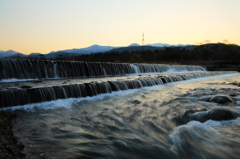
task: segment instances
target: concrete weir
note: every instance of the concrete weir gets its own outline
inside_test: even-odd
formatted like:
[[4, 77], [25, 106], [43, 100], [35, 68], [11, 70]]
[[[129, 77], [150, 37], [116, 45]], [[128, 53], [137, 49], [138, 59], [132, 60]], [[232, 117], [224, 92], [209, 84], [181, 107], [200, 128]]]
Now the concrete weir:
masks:
[[[100, 94], [109, 93], [116, 91], [132, 89], [157, 85], [161, 85], [167, 83], [212, 76], [230, 73], [234, 72], [207, 72], [202, 66], [174, 65], [152, 64], [137, 64], [115, 63], [82, 62], [76, 61], [59, 61], [37, 60], [5, 59], [0, 59], [0, 81], [1, 85], [0, 90], [0, 107], [7, 107], [55, 100], [59, 99], [74, 98], [93, 96]], [[5, 82], [15, 78], [19, 82]], [[175, 73], [173, 74], [162, 74], [167, 72]], [[186, 73], [180, 73], [182, 72], [188, 72]]]
[[155, 64], [139, 64], [117, 63], [108, 63], [92, 62], [70, 61], [61, 61], [39, 60], [32, 60], [10, 59], [0, 59], [0, 80], [13, 78], [20, 79], [42, 79], [63, 78], [96, 77], [119, 76], [130, 74], [147, 73], [157, 73], [171, 71], [171, 72], [188, 71], [206, 71], [203, 67], [199, 66], [177, 65]]
[[37, 80], [21, 82], [2, 82], [1, 85], [2, 87], [0, 91], [0, 107], [7, 107], [47, 101], [57, 100], [58, 99], [77, 98], [81, 97], [94, 96], [99, 94], [110, 93], [114, 91], [119, 91], [123, 90], [134, 89], [158, 85], [162, 85], [168, 83], [200, 78], [204, 77], [208, 77], [226, 74], [232, 73], [234, 72], [196, 72], [194, 73], [188, 73], [166, 74], [138, 75], [132, 76], [113, 77], [97, 78], [89, 78], [67, 79], [43, 80]]

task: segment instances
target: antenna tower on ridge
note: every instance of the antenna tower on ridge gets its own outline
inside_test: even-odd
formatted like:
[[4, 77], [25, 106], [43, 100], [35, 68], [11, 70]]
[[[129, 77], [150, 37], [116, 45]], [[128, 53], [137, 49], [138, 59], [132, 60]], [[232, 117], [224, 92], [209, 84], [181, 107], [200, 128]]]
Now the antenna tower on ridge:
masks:
[[145, 46], [144, 41], [144, 33], [142, 33], [142, 53], [144, 50], [144, 44]]
[[144, 33], [142, 33], [142, 46], [144, 46]]

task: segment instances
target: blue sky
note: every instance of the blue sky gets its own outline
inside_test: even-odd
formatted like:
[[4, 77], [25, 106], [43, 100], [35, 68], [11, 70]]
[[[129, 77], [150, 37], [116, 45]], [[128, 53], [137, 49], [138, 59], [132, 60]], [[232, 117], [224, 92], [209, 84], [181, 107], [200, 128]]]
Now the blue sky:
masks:
[[116, 46], [126, 46], [132, 43], [137, 43], [141, 44], [142, 33], [144, 32], [145, 36], [145, 43], [149, 44], [154, 43], [183, 44], [194, 44], [209, 40], [212, 42], [221, 42], [226, 39], [231, 43], [240, 44], [240, 14], [239, 10], [240, 6], [240, 0], [170, 0], [166, 1], [158, 0], [67, 0], [0, 0], [0, 50], [7, 50], [11, 49], [23, 53], [28, 54], [33, 52], [48, 53], [52, 51], [75, 48], [83, 48], [94, 44]]

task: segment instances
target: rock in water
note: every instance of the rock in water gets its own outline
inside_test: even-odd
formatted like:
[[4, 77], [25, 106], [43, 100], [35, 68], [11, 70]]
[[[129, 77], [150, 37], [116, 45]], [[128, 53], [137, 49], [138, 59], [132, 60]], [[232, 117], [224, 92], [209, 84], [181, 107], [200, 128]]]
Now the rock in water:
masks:
[[190, 121], [190, 117], [195, 113], [204, 111], [208, 111], [206, 109], [203, 109], [199, 110], [187, 110], [176, 116], [172, 119], [175, 123], [177, 126], [185, 124], [189, 122]]
[[205, 122], [206, 120], [210, 120], [208, 119], [207, 118], [207, 111], [205, 112], [198, 112], [191, 115], [189, 119], [191, 120], [189, 121], [193, 120], [201, 122]]
[[223, 95], [217, 95], [219, 96], [215, 96], [209, 99], [211, 100], [208, 101], [212, 102], [222, 104], [229, 102], [234, 102], [234, 101], [231, 97]]
[[226, 120], [230, 120], [235, 118], [231, 112], [230, 110], [223, 108], [215, 108], [208, 111], [204, 112], [198, 112], [193, 114], [190, 118], [190, 120], [196, 120], [194, 121], [204, 122], [208, 120], [214, 120], [219, 121]]

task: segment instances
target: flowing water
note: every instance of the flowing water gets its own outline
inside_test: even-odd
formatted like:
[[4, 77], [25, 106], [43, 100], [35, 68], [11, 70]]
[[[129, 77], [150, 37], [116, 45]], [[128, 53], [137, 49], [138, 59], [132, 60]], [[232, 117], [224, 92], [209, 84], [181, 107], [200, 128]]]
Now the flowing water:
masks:
[[[168, 158], [240, 158], [240, 89], [231, 83], [235, 81], [240, 81], [240, 74], [232, 74], [222, 76], [203, 78], [138, 89], [114, 92], [110, 94], [99, 95], [92, 97], [63, 99], [54, 101], [26, 105], [11, 108], [17, 112], [17, 117], [14, 123], [14, 130], [20, 141], [24, 143], [26, 152], [29, 158], [33, 158], [37, 157], [41, 158], [68, 159], [82, 158], [115, 159], [139, 159]], [[217, 121], [209, 120], [203, 123], [196, 121], [190, 121], [184, 122], [182, 114], [189, 110], [202, 111], [217, 107], [227, 108], [236, 115], [236, 119], [225, 121]], [[204, 99], [218, 94], [231, 95], [235, 102], [221, 104], [208, 102]]]
[[97, 77], [116, 76], [116, 75], [120, 76], [128, 74], [151, 73], [157, 73], [169, 71], [177, 72], [182, 71], [206, 71], [203, 67], [199, 66], [181, 65], [176, 65], [154, 64], [138, 64], [116, 63], [109, 63], [93, 62], [71, 61], [61, 61], [39, 60], [33, 60], [11, 59], [6, 59], [2, 58], [4, 59], [0, 59], [0, 81], [4, 81], [10, 79], [47, 79], [66, 78], [89, 77]]

